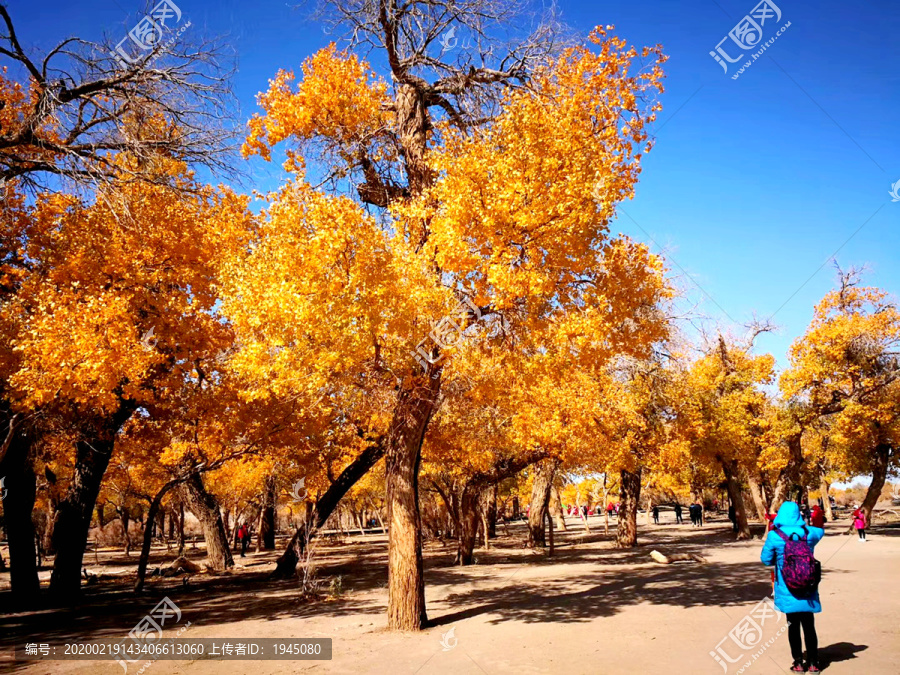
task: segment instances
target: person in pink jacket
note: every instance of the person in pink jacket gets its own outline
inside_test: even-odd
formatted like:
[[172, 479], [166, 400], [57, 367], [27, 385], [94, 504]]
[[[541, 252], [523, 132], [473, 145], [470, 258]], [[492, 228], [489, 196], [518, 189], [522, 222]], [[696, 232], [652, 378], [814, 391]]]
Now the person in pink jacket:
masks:
[[854, 521], [853, 523], [858, 533], [859, 541], [866, 542], [866, 535], [865, 530], [867, 523], [866, 518], [866, 514], [863, 508], [859, 506], [853, 513]]

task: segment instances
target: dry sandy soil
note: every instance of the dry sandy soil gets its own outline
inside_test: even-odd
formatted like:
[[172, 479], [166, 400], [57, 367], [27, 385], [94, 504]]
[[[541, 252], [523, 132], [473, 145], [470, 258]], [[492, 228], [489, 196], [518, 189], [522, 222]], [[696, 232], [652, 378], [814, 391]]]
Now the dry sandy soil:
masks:
[[[417, 634], [386, 633], [386, 541], [383, 535], [354, 536], [318, 548], [319, 576], [326, 582], [340, 574], [343, 590], [342, 596], [311, 603], [300, 601], [296, 582], [270, 582], [264, 578], [275, 557], [271, 552], [240, 559], [234, 573], [222, 576], [198, 575], [183, 587], [181, 580], [155, 580], [144, 595], [135, 598], [125, 577], [109, 579], [89, 588], [86, 604], [76, 609], [0, 615], [0, 671], [15, 673], [122, 674], [117, 663], [96, 661], [12, 662], [11, 645], [30, 641], [97, 638], [121, 639], [164, 594], [176, 602], [191, 625], [180, 637], [248, 638], [252, 637], [333, 638], [332, 661], [157, 661], [143, 671], [152, 675], [244, 673], [330, 673], [421, 674], [644, 673], [654, 671], [715, 674], [725, 672], [710, 654], [720, 644], [733, 659], [742, 651], [726, 636], [771, 591], [769, 572], [758, 561], [761, 541], [732, 542], [728, 521], [715, 519], [700, 530], [670, 522], [671, 513], [664, 513], [661, 526], [640, 525], [638, 549], [619, 552], [602, 532], [602, 519], [591, 518], [592, 534], [586, 534], [577, 518], [568, 519], [569, 532], [557, 533], [553, 558], [523, 549], [524, 526], [514, 523], [488, 551], [478, 551], [476, 566], [453, 567], [453, 546], [437, 543], [426, 546], [426, 594], [431, 627]], [[847, 520], [830, 523], [816, 552], [825, 569], [820, 595], [824, 611], [817, 618], [820, 647], [830, 675], [846, 673], [897, 673], [900, 668], [900, 527], [875, 527], [865, 545], [843, 534]], [[787, 672], [791, 660], [783, 615], [763, 623], [763, 638], [726, 670], [756, 674]], [[112, 574], [134, 568], [134, 561], [112, 553], [86, 557], [90, 571]], [[701, 553], [708, 563], [655, 564], [647, 555], [652, 550]], [[162, 549], [156, 552], [158, 562], [171, 558]]]

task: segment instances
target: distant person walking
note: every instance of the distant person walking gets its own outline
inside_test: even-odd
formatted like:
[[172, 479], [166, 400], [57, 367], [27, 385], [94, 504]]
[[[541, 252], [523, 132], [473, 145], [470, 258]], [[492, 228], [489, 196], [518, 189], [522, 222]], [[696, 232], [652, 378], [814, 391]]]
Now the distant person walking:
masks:
[[250, 531], [248, 526], [244, 523], [239, 531], [239, 535], [241, 546], [241, 557], [245, 557], [246, 552], [249, 546], [251, 539]]
[[682, 511], [682, 506], [678, 503], [676, 503], [674, 509], [676, 520], [676, 524], [683, 524]]
[[854, 519], [853, 524], [857, 531], [858, 535], [858, 540], [861, 542], [866, 542], [866, 534], [865, 530], [867, 525], [866, 512], [861, 506], [852, 513]]
[[689, 508], [691, 519], [693, 526], [697, 527], [702, 526], [702, 506], [696, 503], [692, 503]]
[[659, 524], [659, 510], [658, 506], [654, 505], [652, 508], [652, 513], [653, 519], [655, 524]]
[[737, 533], [739, 529], [737, 520], [736, 516], [736, 512], [735, 508], [733, 504], [729, 504], [728, 511], [728, 519], [732, 522], [733, 532]]
[[[776, 608], [787, 615], [788, 634], [793, 662], [790, 672], [820, 672], [818, 660], [818, 643], [813, 614], [821, 612], [818, 590], [819, 568], [813, 556], [813, 549], [825, 534], [821, 528], [807, 527], [802, 518], [798, 504], [789, 501], [782, 504], [774, 520], [774, 528], [767, 534], [760, 558], [763, 564], [775, 566], [776, 576], [774, 599]], [[803, 644], [801, 640], [801, 627], [806, 646], [807, 663], [803, 663]]]

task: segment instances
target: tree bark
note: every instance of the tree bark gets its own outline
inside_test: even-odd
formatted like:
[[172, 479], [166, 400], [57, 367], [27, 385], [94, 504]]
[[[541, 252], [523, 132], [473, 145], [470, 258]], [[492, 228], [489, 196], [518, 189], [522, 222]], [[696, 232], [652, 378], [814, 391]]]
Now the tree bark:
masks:
[[271, 474], [266, 481], [260, 513], [258, 525], [257, 552], [264, 550], [273, 550], [275, 546], [276, 514], [276, 504], [277, 496], [276, 492], [277, 482], [277, 478], [275, 474]]
[[874, 456], [872, 481], [867, 490], [866, 495], [861, 506], [866, 516], [867, 527], [871, 526], [872, 518], [872, 512], [878, 501], [886, 480], [888, 468], [893, 451], [892, 446], [885, 444], [880, 444], [875, 449]]
[[10, 560], [9, 564], [12, 601], [17, 607], [26, 608], [36, 606], [40, 596], [40, 587], [36, 554], [36, 535], [32, 519], [36, 490], [36, 480], [30, 455], [31, 437], [26, 431], [11, 424], [5, 454], [0, 462], [0, 475], [5, 476], [4, 487], [6, 495], [2, 501]]
[[552, 557], [554, 550], [554, 528], [553, 519], [549, 511], [546, 511], [546, 515], [548, 526], [548, 557]]
[[[277, 562], [276, 569], [271, 575], [275, 578], [287, 578], [295, 575], [307, 538], [307, 529], [310, 528], [310, 538], [321, 528], [331, 515], [343, 497], [355, 483], [371, 469], [384, 455], [384, 446], [381, 439], [370, 445], [344, 469], [336, 480], [306, 513], [304, 522], [296, 530]], [[384, 530], [384, 524], [380, 512], [376, 514]]]
[[401, 389], [395, 411], [385, 443], [386, 496], [389, 527], [388, 574], [388, 628], [392, 630], [420, 630], [427, 621], [424, 591], [424, 568], [422, 554], [422, 536], [418, 492], [418, 479], [421, 457], [421, 448], [427, 426], [434, 411], [440, 380], [440, 374], [436, 378], [428, 377], [421, 378], [410, 387]]
[[487, 517], [488, 529], [487, 534], [488, 538], [496, 538], [497, 505], [498, 493], [498, 485], [494, 484], [491, 489], [487, 510]]
[[183, 501], [179, 499], [178, 508], [178, 556], [180, 557], [184, 555], [185, 543], [185, 513]]
[[[137, 579], [134, 590], [139, 593], [143, 590], [145, 578], [152, 542], [152, 528], [147, 527], [144, 531], [141, 553], [140, 554], [137, 575]], [[148, 522], [153, 522], [157, 514], [160, 510], [162, 500], [169, 491], [177, 485], [181, 483], [185, 479], [179, 479], [170, 481], [164, 485], [154, 497], [150, 504], [148, 515]], [[194, 475], [199, 477], [199, 473]]]
[[219, 504], [213, 495], [206, 490], [200, 473], [195, 471], [179, 488], [182, 500], [199, 521], [203, 530], [207, 548], [207, 557], [210, 568], [217, 571], [222, 571], [234, 565], [234, 561], [229, 545]]
[[456, 519], [458, 532], [458, 549], [455, 563], [461, 566], [471, 565], [478, 532], [478, 491], [467, 485], [463, 490], [461, 497], [458, 502], [458, 515]]
[[748, 483], [751, 496], [759, 519], [762, 523], [766, 524], [766, 511], [765, 500], [761, 485], [756, 479], [753, 474], [753, 472], [748, 472]]
[[629, 548], [637, 545], [637, 530], [636, 526], [638, 505], [641, 487], [641, 477], [642, 469], [638, 468], [636, 472], [631, 472], [624, 469], [620, 470], [620, 506], [617, 520], [616, 537], [616, 548]]
[[798, 484], [803, 464], [802, 446], [801, 445], [802, 431], [797, 431], [787, 438], [787, 442], [789, 450], [789, 459], [788, 464], [781, 472], [775, 486], [770, 507], [772, 512], [776, 512], [782, 503], [791, 499], [791, 495]]
[[81, 571], [91, 520], [103, 478], [114, 450], [115, 438], [119, 430], [131, 415], [136, 406], [130, 402], [123, 402], [116, 413], [96, 423], [90, 440], [83, 438], [76, 442], [76, 460], [72, 482], [66, 496], [59, 504], [59, 514], [54, 531], [53, 543], [56, 554], [50, 584], [50, 594], [58, 601], [69, 601], [79, 597], [82, 577]]
[[823, 504], [823, 508], [827, 521], [830, 522], [834, 520], [833, 512], [830, 501], [828, 491], [829, 493], [830, 486], [826, 479], [824, 471], [820, 473], [820, 493], [822, 497]]
[[544, 523], [549, 504], [551, 494], [553, 477], [560, 461], [556, 459], [548, 459], [540, 462], [535, 465], [530, 505], [528, 517], [529, 533], [529, 543], [536, 548], [542, 548], [546, 546], [545, 527]]
[[567, 531], [564, 512], [560, 494], [558, 488], [553, 488], [553, 496], [551, 512], [554, 510], [556, 511], [557, 528], [561, 531]]
[[727, 484], [727, 489], [730, 500], [734, 508], [737, 527], [737, 540], [746, 540], [751, 538], [751, 534], [746, 512], [740, 483], [738, 479], [739, 471], [737, 460], [726, 460], [719, 456], [719, 461], [725, 476]]
[[127, 505], [120, 507], [116, 506], [116, 508], [123, 531], [123, 538], [124, 552], [126, 557], [130, 556], [131, 543], [129, 534], [130, 514], [128, 506]]

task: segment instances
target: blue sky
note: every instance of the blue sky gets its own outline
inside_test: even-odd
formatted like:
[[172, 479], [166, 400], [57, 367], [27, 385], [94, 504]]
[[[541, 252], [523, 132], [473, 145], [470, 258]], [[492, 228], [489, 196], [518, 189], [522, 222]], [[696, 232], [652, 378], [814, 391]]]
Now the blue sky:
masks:
[[[782, 20], [763, 26], [765, 41], [789, 20], [791, 26], [735, 81], [708, 54], [757, 3], [753, 0], [611, 0], [601, 4], [584, 0], [558, 0], [563, 20], [581, 35], [597, 24], [616, 24], [616, 32], [635, 45], [661, 43], [669, 57], [664, 108], [655, 127], [656, 148], [647, 156], [635, 199], [625, 203], [613, 229], [665, 248], [672, 268], [702, 313], [726, 326], [773, 314], [780, 332], [760, 338], [759, 350], [772, 352], [783, 367], [789, 344], [806, 329], [815, 303], [833, 286], [834, 272], [828, 261], [835, 253], [842, 266], [869, 265], [867, 281], [900, 296], [900, 202], [893, 203], [888, 191], [900, 177], [900, 42], [894, 33], [900, 21], [900, 4], [893, 0], [857, 2], [777, 0]], [[272, 0], [176, 0], [192, 30], [205, 35], [225, 35], [236, 51], [239, 68], [234, 85], [245, 118], [255, 111], [255, 96], [279, 68], [297, 69], [304, 58], [332, 40], [306, 8]], [[76, 34], [89, 39], [126, 33], [143, 7], [128, 0], [5, 0], [24, 46], [44, 49], [61, 39]], [[279, 167], [252, 164], [256, 188], [274, 187]], [[722, 46], [733, 57], [740, 50], [729, 40]]]

